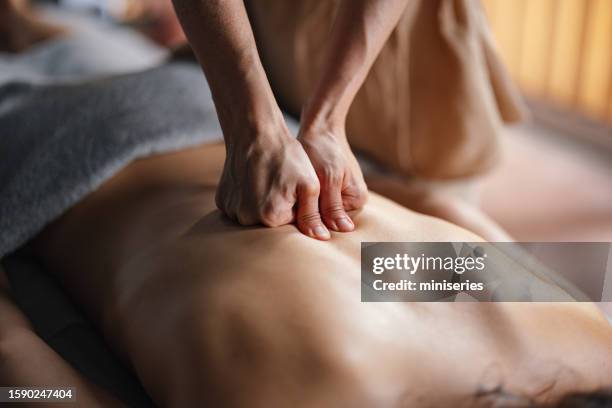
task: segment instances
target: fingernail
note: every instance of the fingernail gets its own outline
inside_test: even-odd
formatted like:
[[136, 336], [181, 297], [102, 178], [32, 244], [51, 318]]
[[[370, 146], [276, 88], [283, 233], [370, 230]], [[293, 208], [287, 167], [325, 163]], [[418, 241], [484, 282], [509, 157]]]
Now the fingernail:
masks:
[[321, 225], [314, 227], [312, 231], [315, 236], [316, 237], [322, 239], [326, 239], [330, 238], [330, 234], [328, 230], [324, 227]]
[[348, 218], [347, 217], [343, 217], [336, 220], [336, 224], [338, 225], [340, 231], [346, 232], [351, 231], [354, 229], [354, 225], [352, 221]]

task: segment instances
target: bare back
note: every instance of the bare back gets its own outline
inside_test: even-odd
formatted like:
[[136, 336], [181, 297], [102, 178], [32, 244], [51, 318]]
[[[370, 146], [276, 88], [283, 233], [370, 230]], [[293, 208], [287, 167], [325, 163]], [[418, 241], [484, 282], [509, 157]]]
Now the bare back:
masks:
[[142, 160], [129, 166], [51, 226], [34, 242], [36, 251], [95, 320], [121, 355], [131, 362], [152, 397], [161, 405], [190, 405], [206, 394], [209, 399], [241, 405], [259, 406], [331, 404], [355, 406], [442, 405], [452, 400], [455, 406], [471, 406], [489, 389], [549, 399], [571, 390], [587, 390], [612, 384], [612, 330], [591, 304], [534, 304], [360, 303], [359, 249], [361, 241], [474, 241], [480, 238], [448, 223], [411, 212], [375, 194], [355, 220], [357, 228], [352, 234], [334, 234], [330, 242], [317, 241], [301, 235], [293, 225], [278, 228], [240, 227], [221, 216], [214, 206], [215, 187], [223, 162], [223, 146], [217, 145]]

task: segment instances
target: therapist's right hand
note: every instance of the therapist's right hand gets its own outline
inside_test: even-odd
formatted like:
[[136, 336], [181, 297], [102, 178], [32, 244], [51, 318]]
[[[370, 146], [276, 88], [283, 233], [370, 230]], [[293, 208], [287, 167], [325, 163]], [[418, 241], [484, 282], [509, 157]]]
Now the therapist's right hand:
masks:
[[254, 132], [251, 128], [248, 135], [234, 138], [232, 143], [226, 143], [227, 154], [222, 175], [216, 194], [216, 206], [228, 216], [243, 225], [252, 225], [260, 223], [270, 227], [275, 227], [295, 222], [302, 233], [316, 239], [325, 240], [330, 239], [330, 233], [321, 220], [318, 205], [320, 186], [315, 170], [301, 144], [291, 135], [284, 122], [278, 125]]

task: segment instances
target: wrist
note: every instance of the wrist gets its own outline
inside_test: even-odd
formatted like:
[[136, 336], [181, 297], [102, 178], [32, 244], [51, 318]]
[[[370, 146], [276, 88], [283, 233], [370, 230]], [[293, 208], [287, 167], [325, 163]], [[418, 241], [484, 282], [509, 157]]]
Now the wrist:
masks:
[[305, 105], [301, 115], [301, 133], [306, 137], [316, 137], [316, 135], [332, 135], [338, 138], [345, 138], [345, 129], [346, 119], [348, 112], [348, 104], [344, 102], [342, 98], [335, 98], [328, 95], [321, 97], [315, 95]]
[[276, 108], [265, 114], [259, 113], [248, 113], [233, 121], [228, 125], [222, 125], [226, 147], [233, 150], [242, 151], [250, 148], [255, 145], [266, 145], [270, 147], [279, 146], [288, 139], [292, 139], [290, 132], [285, 123], [284, 118], [279, 108]]
[[241, 94], [228, 99], [228, 101], [220, 103], [215, 101], [218, 116], [225, 136], [233, 137], [234, 135], [249, 131], [255, 134], [278, 127], [282, 124], [283, 120], [282, 112], [274, 100], [258, 97], [250, 99], [247, 95]]
[[214, 100], [226, 144], [248, 144], [260, 138], [274, 139], [275, 137], [288, 136], [289, 134], [283, 115], [272, 94], [268, 95], [255, 91], [247, 92], [243, 89], [240, 93], [225, 93], [223, 101]]
[[336, 139], [340, 141], [346, 141], [345, 126], [345, 117], [340, 117], [321, 115], [309, 117], [303, 114], [300, 126], [300, 139], [305, 140], [310, 140], [325, 137]]

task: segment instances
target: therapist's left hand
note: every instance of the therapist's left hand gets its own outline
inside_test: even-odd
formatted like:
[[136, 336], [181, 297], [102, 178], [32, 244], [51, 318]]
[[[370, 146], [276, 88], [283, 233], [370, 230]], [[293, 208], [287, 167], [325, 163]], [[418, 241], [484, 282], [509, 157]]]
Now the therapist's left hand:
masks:
[[329, 229], [340, 232], [354, 231], [354, 224], [347, 211], [359, 209], [363, 207], [367, 200], [368, 192], [360, 167], [347, 141], [343, 127], [313, 126], [307, 126], [300, 130], [298, 138], [307, 154], [317, 174], [320, 184], [319, 209], [323, 221]]

